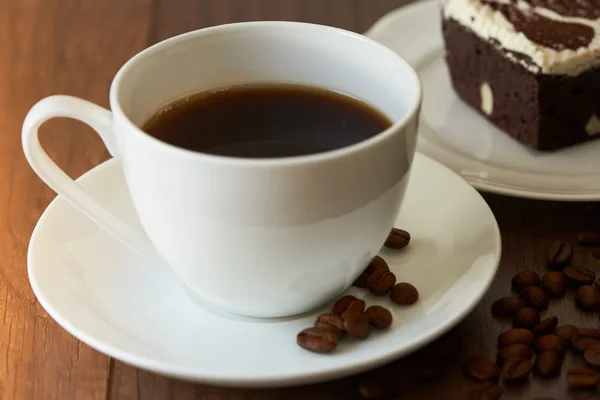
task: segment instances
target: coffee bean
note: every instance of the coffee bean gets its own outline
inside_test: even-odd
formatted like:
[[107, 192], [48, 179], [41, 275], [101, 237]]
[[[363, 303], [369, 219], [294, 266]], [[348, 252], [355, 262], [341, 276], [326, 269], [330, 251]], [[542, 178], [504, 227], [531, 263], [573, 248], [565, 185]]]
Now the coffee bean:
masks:
[[500, 348], [516, 344], [520, 344], [529, 345], [533, 344], [535, 338], [533, 333], [531, 331], [521, 328], [514, 328], [508, 330], [501, 334], [498, 338], [498, 347]]
[[536, 339], [535, 344], [535, 348], [537, 352], [550, 351], [555, 351], [562, 355], [565, 352], [567, 345], [566, 341], [560, 337], [553, 334], [543, 335]]
[[514, 313], [513, 320], [513, 328], [520, 328], [531, 329], [540, 323], [540, 316], [538, 312], [534, 309], [529, 307], [525, 307], [518, 310]]
[[587, 268], [579, 266], [572, 266], [565, 268], [563, 272], [568, 286], [574, 288], [578, 288], [585, 285], [590, 285], [594, 282], [595, 278], [595, 273], [591, 270]]
[[367, 281], [367, 286], [371, 292], [376, 295], [381, 296], [386, 294], [393, 288], [396, 281], [396, 277], [392, 272], [385, 270], [377, 270], [371, 273]]
[[411, 305], [417, 302], [419, 295], [418, 291], [414, 286], [406, 282], [402, 282], [397, 284], [392, 288], [390, 296], [391, 300], [398, 304], [403, 305]]
[[534, 369], [535, 374], [543, 378], [549, 378], [557, 376], [560, 372], [561, 366], [561, 356], [558, 352], [554, 351], [544, 351], [539, 354], [536, 358], [535, 362]]
[[354, 299], [354, 300], [350, 302], [346, 309], [340, 315], [343, 321], [345, 319], [347, 315], [355, 313], [363, 313], [365, 309], [366, 304], [364, 300], [360, 299]]
[[338, 315], [333, 313], [327, 313], [325, 314], [321, 314], [317, 319], [315, 323], [315, 327], [322, 327], [329, 328], [332, 330], [340, 337], [344, 336], [345, 332], [344, 330], [342, 318]]
[[575, 298], [578, 307], [586, 311], [600, 311], [600, 290], [594, 286], [590, 285], [586, 285], [579, 288], [576, 293]]
[[330, 329], [320, 327], [306, 328], [297, 335], [297, 344], [304, 349], [317, 353], [330, 353], [336, 348], [338, 337], [336, 333]]
[[561, 337], [566, 340], [568, 344], [570, 344], [575, 336], [576, 336], [578, 332], [578, 328], [572, 325], [562, 325], [558, 327], [557, 327], [554, 333], [558, 336]]
[[332, 308], [332, 312], [336, 314], [341, 315], [345, 312], [352, 302], [356, 301], [357, 300], [355, 296], [350, 295], [346, 295], [338, 299]]
[[453, 360], [457, 359], [460, 354], [461, 346], [460, 339], [455, 334], [450, 333], [443, 336], [434, 342], [431, 346], [432, 352], [437, 356], [443, 359], [448, 360]]
[[532, 330], [535, 336], [540, 336], [554, 333], [557, 327], [558, 323], [558, 318], [554, 316], [555, 317], [550, 317], [543, 320], [537, 325]]
[[577, 335], [572, 339], [572, 347], [574, 352], [583, 353], [584, 353], [587, 348], [591, 345], [595, 343], [600, 342], [596, 339], [590, 338]]
[[371, 375], [359, 382], [358, 387], [358, 392], [363, 399], [378, 399], [385, 398], [391, 395], [393, 391], [392, 387], [389, 380], [385, 377], [380, 375]]
[[543, 311], [547, 309], [549, 304], [548, 298], [544, 291], [540, 287], [530, 286], [523, 289], [521, 293], [521, 297], [528, 306], [533, 308], [539, 311]]
[[557, 271], [550, 271], [545, 273], [543, 277], [541, 282], [542, 288], [546, 294], [550, 297], [562, 297], [566, 292], [566, 284], [563, 272]]
[[497, 400], [501, 398], [502, 392], [502, 387], [494, 383], [490, 383], [483, 384], [483, 386], [473, 389], [469, 393], [469, 400]]
[[483, 382], [486, 381], [497, 381], [500, 372], [498, 367], [495, 364], [488, 360], [480, 358], [470, 358], [464, 361], [463, 368], [463, 373], [468, 377], [477, 381]]
[[581, 245], [588, 246], [595, 246], [600, 245], [600, 232], [595, 230], [589, 230], [579, 233], [578, 237], [578, 241]]
[[533, 357], [533, 353], [532, 349], [528, 346], [523, 344], [517, 344], [509, 346], [498, 349], [497, 356], [497, 364], [502, 365], [508, 360], [513, 358], [524, 359], [529, 359]]
[[367, 272], [362, 272], [358, 277], [353, 283], [352, 285], [359, 288], [367, 288], [367, 282], [369, 275]]
[[442, 371], [440, 363], [434, 358], [426, 355], [422, 355], [416, 360], [415, 367], [415, 371], [417, 375], [420, 379], [427, 380], [432, 380], [440, 377]]
[[531, 360], [527, 358], [521, 359], [513, 358], [506, 361], [502, 369], [502, 373], [506, 383], [513, 383], [520, 382], [527, 378], [531, 370], [533, 365]]
[[566, 241], [558, 240], [551, 244], [548, 250], [548, 263], [551, 267], [555, 268], [559, 268], [564, 266], [569, 263], [573, 253], [572, 245]]
[[497, 316], [511, 316], [519, 309], [525, 306], [524, 300], [516, 297], [504, 297], [495, 301], [492, 305], [492, 313]]
[[584, 353], [584, 358], [589, 365], [596, 367], [600, 367], [600, 342], [596, 342], [587, 347]]
[[368, 316], [370, 324], [379, 329], [385, 329], [389, 327], [392, 323], [392, 315], [389, 310], [383, 307], [377, 305], [373, 305], [366, 309], [365, 314]]
[[593, 370], [588, 368], [575, 368], [577, 369], [572, 369], [567, 372], [567, 381], [570, 388], [575, 389], [590, 389], [595, 387], [598, 383], [599, 378], [597, 373]]
[[368, 337], [371, 330], [369, 321], [369, 317], [363, 312], [350, 312], [346, 311], [344, 318], [344, 329], [348, 334], [350, 336], [359, 339], [364, 339]]
[[389, 271], [389, 267], [386, 261], [382, 258], [376, 255], [367, 267], [364, 272], [368, 274], [372, 274], [374, 272], [378, 270], [382, 270]]
[[411, 239], [411, 235], [406, 231], [397, 228], [393, 228], [385, 242], [384, 246], [393, 249], [400, 249], [406, 247], [409, 243]]
[[539, 286], [541, 281], [539, 276], [536, 272], [530, 271], [521, 271], [514, 276], [511, 280], [512, 286], [515, 291], [520, 293], [525, 287], [534, 286]]

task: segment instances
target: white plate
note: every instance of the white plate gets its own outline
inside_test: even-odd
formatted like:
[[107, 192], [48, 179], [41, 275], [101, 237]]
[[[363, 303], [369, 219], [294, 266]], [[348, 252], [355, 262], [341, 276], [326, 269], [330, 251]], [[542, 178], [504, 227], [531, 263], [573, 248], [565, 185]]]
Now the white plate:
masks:
[[[458, 323], [479, 301], [492, 281], [499, 262], [501, 250], [499, 230], [493, 214], [479, 194], [461, 178], [442, 165], [421, 155], [417, 155], [404, 205], [396, 224], [412, 232], [413, 241], [405, 251], [381, 251], [400, 281], [412, 282], [419, 290], [422, 296], [416, 305], [405, 308], [393, 305], [389, 299], [375, 297], [353, 287], [348, 292], [366, 299], [367, 303], [385, 305], [394, 312], [394, 324], [388, 331], [373, 333], [365, 343], [345, 339], [333, 355], [319, 355], [304, 351], [295, 344], [297, 332], [313, 323], [317, 315], [331, 305], [309, 314], [292, 318], [271, 320], [251, 319], [224, 314], [191, 300], [166, 265], [144, 259], [126, 248], [60, 197], [55, 199], [41, 217], [32, 236], [28, 253], [28, 269], [32, 287], [41, 304], [62, 327], [79, 339], [100, 351], [135, 366], [176, 377], [222, 385], [266, 387], [303, 384], [331, 379], [359, 372], [389, 362], [422, 346]], [[118, 161], [109, 161], [80, 177], [79, 182], [85, 189], [119, 216], [137, 223]]]
[[424, 97], [418, 150], [450, 167], [478, 189], [513, 196], [552, 200], [575, 201], [589, 201], [600, 200], [600, 140], [551, 153], [543, 153], [530, 150], [505, 134], [460, 100], [452, 89], [444, 58], [441, 28], [441, 3], [437, 0], [416, 3], [397, 10], [383, 17], [365, 34], [388, 46], [400, 54], [418, 70], [423, 85]]

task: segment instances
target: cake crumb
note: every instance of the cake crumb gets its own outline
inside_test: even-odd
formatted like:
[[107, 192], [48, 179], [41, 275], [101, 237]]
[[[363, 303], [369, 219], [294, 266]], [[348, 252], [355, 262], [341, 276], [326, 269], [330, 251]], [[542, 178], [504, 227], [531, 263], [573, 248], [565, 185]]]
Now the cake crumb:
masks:
[[585, 128], [586, 133], [590, 136], [594, 136], [600, 134], [600, 119], [596, 114], [592, 114]]

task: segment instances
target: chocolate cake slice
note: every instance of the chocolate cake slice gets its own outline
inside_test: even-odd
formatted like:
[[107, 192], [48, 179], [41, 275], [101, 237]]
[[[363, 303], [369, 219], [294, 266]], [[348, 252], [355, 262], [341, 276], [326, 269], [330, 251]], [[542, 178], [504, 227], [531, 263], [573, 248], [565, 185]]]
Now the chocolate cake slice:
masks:
[[540, 150], [556, 150], [600, 137], [600, 0], [449, 0], [443, 8], [443, 32], [446, 49], [446, 59], [454, 89], [462, 99], [480, 112], [494, 124], [525, 145]]

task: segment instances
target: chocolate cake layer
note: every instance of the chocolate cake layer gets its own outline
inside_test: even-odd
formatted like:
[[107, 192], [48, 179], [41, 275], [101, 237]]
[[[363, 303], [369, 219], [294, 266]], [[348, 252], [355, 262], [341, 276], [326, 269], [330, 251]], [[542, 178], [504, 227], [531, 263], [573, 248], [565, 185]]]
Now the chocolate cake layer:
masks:
[[600, 68], [593, 68], [574, 76], [566, 75], [536, 73], [525, 66], [535, 62], [526, 55], [505, 50], [495, 41], [483, 40], [472, 31], [453, 19], [444, 19], [443, 30], [446, 46], [446, 58], [453, 86], [461, 98], [514, 138], [528, 146], [542, 150], [554, 150], [600, 137]]

